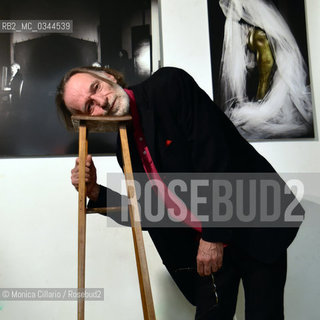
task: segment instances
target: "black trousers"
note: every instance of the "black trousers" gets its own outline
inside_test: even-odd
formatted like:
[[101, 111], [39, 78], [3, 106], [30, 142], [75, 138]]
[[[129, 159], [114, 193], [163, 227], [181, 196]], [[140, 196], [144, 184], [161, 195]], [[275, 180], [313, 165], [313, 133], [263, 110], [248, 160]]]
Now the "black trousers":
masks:
[[269, 264], [261, 262], [251, 257], [240, 249], [231, 246], [224, 249], [224, 259], [222, 268], [212, 276], [200, 277], [196, 272], [195, 268], [180, 268], [173, 270], [168, 269], [173, 278], [182, 291], [191, 302], [197, 306], [195, 320], [232, 320], [235, 313], [240, 279], [242, 279], [245, 295], [245, 320], [284, 320], [283, 303], [283, 297], [286, 278], [287, 262], [287, 258], [286, 253], [273, 263]]
[[[236, 307], [240, 279], [242, 279], [245, 293], [245, 314], [246, 320], [283, 320], [283, 298], [287, 267], [287, 257], [286, 252], [273, 263], [265, 263], [255, 259], [238, 247], [230, 245], [224, 249], [223, 265], [221, 269], [213, 275], [216, 288], [215, 293], [212, 276], [200, 277], [196, 270], [196, 257], [199, 243], [194, 230], [182, 228], [178, 229], [156, 229], [148, 230], [163, 261], [172, 277], [181, 291], [190, 302], [197, 307], [195, 320], [233, 320]], [[218, 296], [218, 302], [216, 296], [216, 292]]]

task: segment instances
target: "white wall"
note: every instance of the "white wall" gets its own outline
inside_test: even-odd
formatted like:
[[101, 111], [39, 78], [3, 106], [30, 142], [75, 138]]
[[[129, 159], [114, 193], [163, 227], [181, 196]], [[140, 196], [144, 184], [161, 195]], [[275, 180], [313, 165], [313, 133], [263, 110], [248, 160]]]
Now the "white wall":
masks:
[[206, 0], [186, 0], [188, 1], [178, 0], [173, 1], [167, 0], [161, 0], [162, 42], [163, 46], [162, 50], [164, 66], [173, 66], [181, 68], [185, 70], [191, 74], [202, 88], [212, 97], [212, 89], [209, 40], [208, 19]]
[[[77, 194], [69, 183], [70, 171], [74, 162], [73, 158], [48, 158], [44, 159], [0, 159], [0, 287], [37, 287], [44, 288], [77, 286]], [[92, 215], [87, 218], [87, 254], [86, 287], [103, 287], [105, 291], [105, 302], [86, 302], [86, 319], [143, 319], [140, 302], [131, 235], [131, 230], [124, 228], [108, 227], [105, 217]], [[211, 79], [206, 0], [161, 0], [161, 9], [163, 44], [162, 52], [164, 65], [177, 66], [183, 68], [193, 75], [200, 85], [211, 95]], [[289, 320], [318, 319], [317, 304], [320, 298], [319, 267], [319, 255], [316, 251], [320, 244], [318, 233], [320, 222], [318, 211], [320, 202], [319, 195], [319, 188], [316, 183], [314, 188], [306, 194], [307, 217], [295, 242], [289, 251], [289, 265], [286, 295], [286, 315]], [[298, 141], [254, 143], [254, 147], [260, 152], [281, 172], [320, 172], [319, 158], [320, 154], [319, 140], [310, 141]], [[175, 319], [193, 319], [193, 308], [186, 303], [165, 271], [148, 235], [145, 235], [148, 258], [157, 317], [164, 320]], [[76, 319], [76, 302], [19, 302], [0, 301], [0, 318], [7, 320], [23, 319], [28, 320], [47, 318], [52, 319]], [[320, 91], [318, 87], [320, 62], [318, 57], [319, 47], [317, 32], [320, 28], [320, 4], [318, 0], [306, 0], [311, 72], [317, 120], [319, 119], [320, 101]], [[106, 172], [120, 172], [119, 168], [114, 157], [97, 157], [96, 162], [99, 172], [99, 181], [104, 184]], [[237, 318], [242, 319], [241, 297]]]

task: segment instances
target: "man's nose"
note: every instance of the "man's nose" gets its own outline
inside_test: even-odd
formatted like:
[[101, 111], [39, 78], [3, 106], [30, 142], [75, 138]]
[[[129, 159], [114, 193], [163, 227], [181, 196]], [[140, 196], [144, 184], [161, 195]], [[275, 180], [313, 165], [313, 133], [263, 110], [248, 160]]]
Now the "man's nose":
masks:
[[106, 112], [105, 109], [99, 106], [96, 105], [92, 108], [94, 108], [92, 113], [90, 114], [93, 116], [98, 116], [105, 115]]
[[91, 97], [93, 104], [94, 107], [98, 106], [99, 107], [104, 108], [102, 109], [106, 109], [106, 108], [108, 104], [107, 98], [106, 100], [103, 96], [102, 96], [98, 94], [92, 94]]

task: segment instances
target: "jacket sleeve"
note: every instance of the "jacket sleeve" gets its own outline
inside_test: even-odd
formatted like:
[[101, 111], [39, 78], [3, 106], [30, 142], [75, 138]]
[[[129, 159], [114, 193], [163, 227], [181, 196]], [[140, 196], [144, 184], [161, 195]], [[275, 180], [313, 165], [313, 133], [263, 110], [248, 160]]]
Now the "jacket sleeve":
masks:
[[106, 215], [109, 217], [121, 225], [126, 226], [130, 226], [130, 221], [128, 211], [128, 200], [127, 196], [122, 195], [110, 189], [100, 185], [100, 190], [98, 198], [96, 201], [89, 200], [87, 207], [90, 208], [116, 207], [121, 207], [121, 212], [111, 212]]
[[115, 207], [120, 206], [126, 204], [127, 204], [127, 197], [120, 194], [112, 190], [101, 185], [100, 184], [100, 189], [98, 199], [95, 201], [89, 200], [87, 207], [90, 208]]

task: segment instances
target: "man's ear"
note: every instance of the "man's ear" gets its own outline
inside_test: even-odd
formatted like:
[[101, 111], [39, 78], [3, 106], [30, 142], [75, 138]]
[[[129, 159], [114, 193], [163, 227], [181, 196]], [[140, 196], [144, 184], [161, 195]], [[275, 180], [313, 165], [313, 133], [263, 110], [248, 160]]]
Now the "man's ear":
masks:
[[108, 80], [113, 81], [111, 82], [117, 83], [117, 80], [116, 79], [113, 75], [106, 73], [105, 74]]

